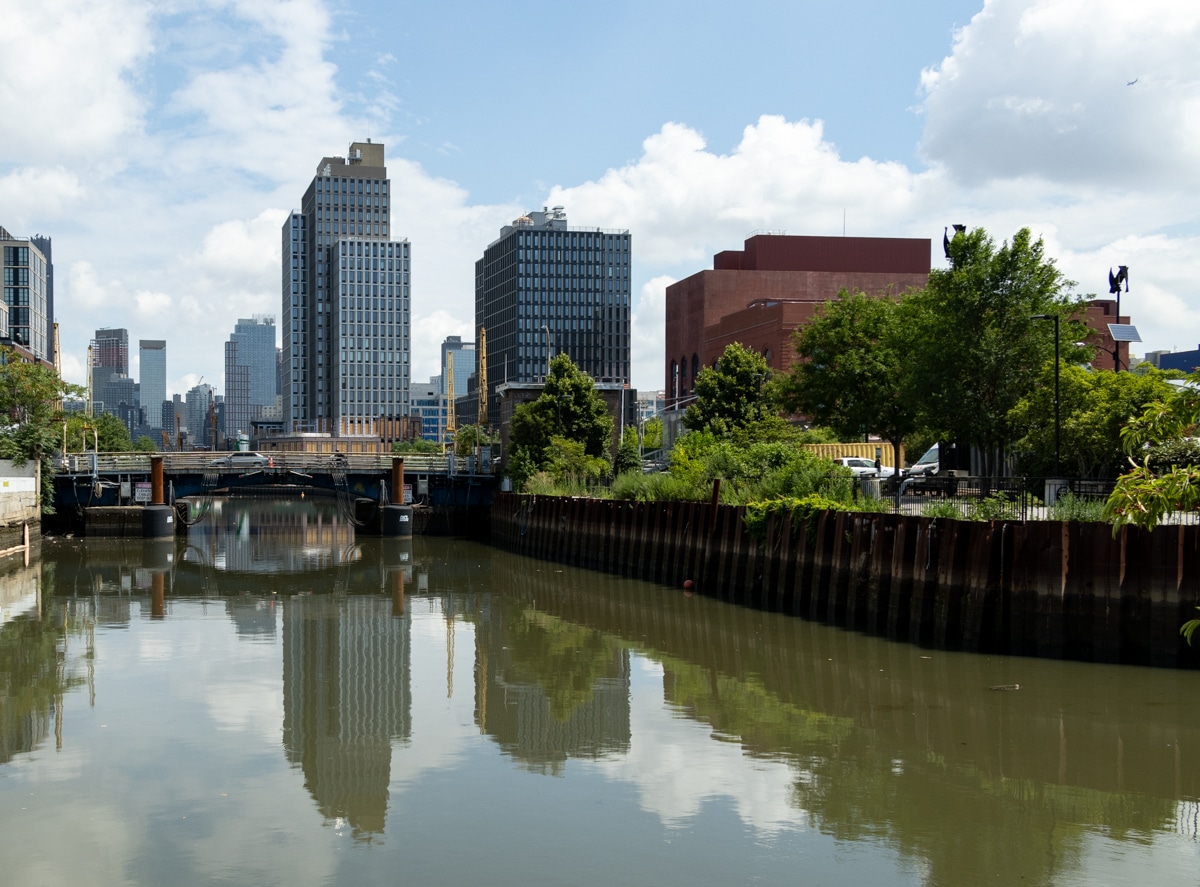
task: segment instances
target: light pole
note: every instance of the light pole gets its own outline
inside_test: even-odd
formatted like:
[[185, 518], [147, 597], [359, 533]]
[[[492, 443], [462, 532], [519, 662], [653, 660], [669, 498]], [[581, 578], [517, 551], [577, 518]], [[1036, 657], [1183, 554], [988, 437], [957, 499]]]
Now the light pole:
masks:
[[1053, 320], [1055, 340], [1055, 370], [1054, 374], [1055, 386], [1054, 403], [1055, 419], [1055, 477], [1060, 475], [1061, 420], [1060, 413], [1060, 315], [1039, 314], [1031, 317], [1035, 320]]
[[[1115, 324], [1122, 324], [1120, 312], [1120, 299], [1123, 283], [1125, 292], [1128, 292], [1128, 266], [1120, 265], [1116, 274], [1113, 273], [1110, 266], [1109, 277], [1110, 295], [1115, 295], [1116, 301], [1116, 311]], [[1120, 346], [1121, 342], [1114, 339], [1113, 348], [1114, 372], [1120, 372], [1121, 367], [1120, 356]]]

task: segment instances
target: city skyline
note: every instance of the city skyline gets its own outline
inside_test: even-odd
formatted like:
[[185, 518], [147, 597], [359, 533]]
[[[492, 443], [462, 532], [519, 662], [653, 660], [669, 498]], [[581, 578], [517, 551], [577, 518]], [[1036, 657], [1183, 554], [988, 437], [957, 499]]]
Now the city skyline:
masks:
[[[910, 9], [879, 2], [839, 10], [754, 2], [738, 5], [614, 2], [600, 16], [566, 5], [533, 17], [466, 1], [451, 28], [445, 10], [395, 7], [359, 0], [333, 6], [312, 0], [210, 9], [118, 1], [82, 11], [65, 1], [16, 7], [0, 39], [0, 74], [12, 87], [0, 102], [0, 223], [19, 238], [40, 234], [54, 239], [55, 299], [66, 379], [83, 384], [90, 332], [106, 326], [171, 343], [169, 394], [184, 393], [202, 377], [223, 392], [223, 340], [238, 316], [278, 313], [279, 231], [318, 158], [367, 137], [387, 145], [395, 194], [388, 222], [420, 256], [412, 290], [412, 378], [436, 375], [446, 335], [473, 341], [473, 262], [502, 226], [531, 207], [565, 205], [574, 219], [636, 234], [631, 264], [632, 385], [646, 391], [662, 388], [665, 286], [711, 265], [712, 256], [763, 230], [802, 234], [931, 238], [938, 268], [940, 230], [953, 222], [984, 227], [999, 241], [1028, 225], [1081, 293], [1106, 294], [1109, 267], [1130, 266], [1130, 292], [1121, 305], [1142, 334], [1141, 351], [1192, 349], [1200, 340], [1200, 302], [1190, 289], [1200, 269], [1194, 105], [1200, 100], [1200, 63], [1191, 51], [1200, 30], [1200, 12], [1156, 0], [1135, 10], [1109, 0], [1082, 5], [1074, 0], [945, 0]], [[537, 83], [537, 102], [494, 101], [490, 83]]]

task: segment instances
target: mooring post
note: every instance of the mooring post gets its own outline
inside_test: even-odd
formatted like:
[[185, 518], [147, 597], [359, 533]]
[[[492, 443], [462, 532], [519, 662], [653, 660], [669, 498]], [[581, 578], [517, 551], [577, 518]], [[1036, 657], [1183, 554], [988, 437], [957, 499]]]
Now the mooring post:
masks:
[[151, 502], [142, 509], [142, 538], [160, 539], [173, 537], [174, 533], [174, 513], [172, 508], [164, 504], [163, 456], [155, 455], [150, 458], [151, 494]]
[[404, 461], [403, 457], [393, 457], [391, 478], [392, 482], [391, 493], [391, 504], [398, 505], [402, 505], [406, 504], [404, 500]]
[[151, 466], [151, 505], [164, 505], [164, 480], [163, 457], [160, 455], [155, 455], [150, 458]]
[[393, 457], [391, 477], [391, 502], [382, 508], [380, 531], [384, 537], [398, 538], [410, 537], [413, 532], [413, 509], [404, 501], [404, 461], [402, 457]]

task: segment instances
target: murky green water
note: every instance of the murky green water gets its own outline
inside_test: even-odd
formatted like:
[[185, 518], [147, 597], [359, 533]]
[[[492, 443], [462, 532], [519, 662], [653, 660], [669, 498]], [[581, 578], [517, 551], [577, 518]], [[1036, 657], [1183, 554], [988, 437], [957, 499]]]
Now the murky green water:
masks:
[[306, 501], [279, 505], [224, 502], [181, 543], [46, 541], [39, 562], [0, 566], [0, 855], [10, 884], [678, 884], [1063, 885], [1196, 883], [1200, 864], [1200, 674], [955, 654], [908, 647], [643, 584], [508, 555], [476, 544], [427, 538], [407, 543], [358, 538], [338, 515]]

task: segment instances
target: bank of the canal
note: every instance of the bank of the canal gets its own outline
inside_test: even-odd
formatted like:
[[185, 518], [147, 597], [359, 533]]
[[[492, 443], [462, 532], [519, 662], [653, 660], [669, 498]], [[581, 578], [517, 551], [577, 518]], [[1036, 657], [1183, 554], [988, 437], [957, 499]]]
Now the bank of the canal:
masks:
[[1200, 652], [1183, 641], [1178, 630], [1200, 604], [1200, 526], [1165, 526], [1149, 532], [1125, 526], [1115, 536], [1108, 525], [1077, 522], [975, 522], [875, 513], [825, 512], [794, 526], [788, 518], [770, 521], [764, 542], [746, 532], [745, 508], [681, 502], [649, 503], [498, 493], [493, 500], [491, 543], [511, 551], [660, 583], [759, 608], [775, 610], [917, 644], [947, 649], [1182, 668], [1200, 668]]

